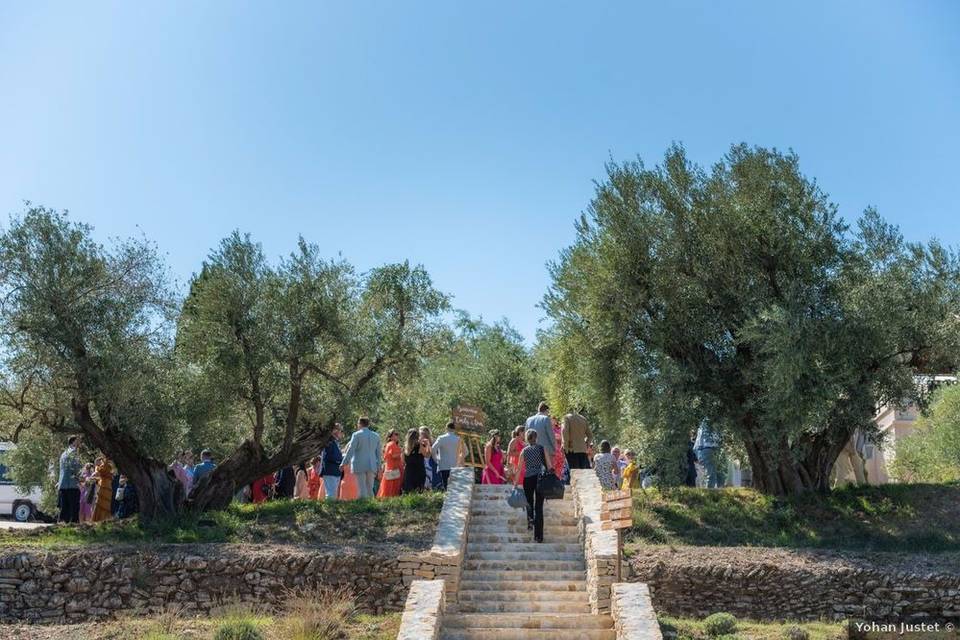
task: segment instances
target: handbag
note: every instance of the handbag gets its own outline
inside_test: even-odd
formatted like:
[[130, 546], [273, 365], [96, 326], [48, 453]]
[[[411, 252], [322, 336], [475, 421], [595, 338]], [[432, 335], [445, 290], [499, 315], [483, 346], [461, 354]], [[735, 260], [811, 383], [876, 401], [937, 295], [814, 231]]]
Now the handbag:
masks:
[[553, 472], [541, 474], [538, 478], [537, 483], [537, 493], [543, 496], [545, 500], [563, 499], [565, 490], [563, 483]]
[[385, 470], [383, 475], [383, 479], [388, 481], [400, 479], [401, 473], [399, 469], [393, 469], [389, 470]]
[[526, 509], [529, 505], [525, 494], [523, 490], [520, 486], [515, 486], [507, 501], [510, 507], [520, 509]]

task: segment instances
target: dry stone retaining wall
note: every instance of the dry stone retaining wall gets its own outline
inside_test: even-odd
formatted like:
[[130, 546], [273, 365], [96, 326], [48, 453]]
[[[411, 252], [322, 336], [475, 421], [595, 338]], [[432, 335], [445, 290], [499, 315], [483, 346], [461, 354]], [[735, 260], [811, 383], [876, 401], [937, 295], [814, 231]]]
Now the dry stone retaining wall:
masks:
[[334, 547], [304, 550], [281, 547], [240, 547], [233, 545], [199, 545], [185, 550], [181, 547], [158, 547], [151, 550], [96, 547], [58, 551], [9, 551], [0, 556], [0, 622], [75, 622], [108, 618], [117, 614], [158, 613], [171, 610], [186, 615], [203, 615], [224, 604], [239, 602], [270, 608], [282, 606], [289, 589], [344, 588], [352, 592], [360, 609], [371, 612], [399, 611], [403, 606], [407, 588], [403, 583], [396, 550], [382, 547], [360, 548]]
[[701, 617], [717, 611], [726, 611], [740, 617], [767, 620], [857, 619], [880, 622], [927, 621], [960, 623], [960, 553], [929, 554], [857, 553], [769, 549], [651, 546], [639, 548], [631, 559], [633, 574], [631, 580], [648, 583], [656, 610], [667, 615]]

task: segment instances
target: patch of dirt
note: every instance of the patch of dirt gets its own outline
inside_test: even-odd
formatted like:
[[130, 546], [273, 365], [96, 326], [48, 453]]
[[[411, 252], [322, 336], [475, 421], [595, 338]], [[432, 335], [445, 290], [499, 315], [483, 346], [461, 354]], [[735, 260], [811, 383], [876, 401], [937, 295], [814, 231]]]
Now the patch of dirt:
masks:
[[897, 571], [911, 574], [960, 576], [960, 552], [916, 553], [873, 552], [865, 553], [810, 549], [792, 549], [757, 547], [730, 547], [651, 545], [637, 545], [628, 550], [631, 565], [641, 573], [647, 574], [659, 564], [678, 566], [685, 565], [699, 567], [724, 567], [739, 571], [748, 571], [757, 567], [795, 569], [814, 574], [833, 573], [838, 571], [865, 570]]

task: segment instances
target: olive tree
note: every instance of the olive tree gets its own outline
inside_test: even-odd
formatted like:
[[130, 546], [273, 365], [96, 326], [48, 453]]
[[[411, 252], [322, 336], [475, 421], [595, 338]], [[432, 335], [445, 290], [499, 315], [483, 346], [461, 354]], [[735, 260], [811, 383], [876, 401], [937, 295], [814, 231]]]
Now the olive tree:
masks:
[[[422, 269], [403, 264], [385, 266], [358, 277], [344, 262], [323, 262], [316, 247], [301, 241], [296, 251], [277, 266], [268, 265], [259, 246], [237, 233], [224, 240], [193, 280], [182, 308], [155, 248], [144, 240], [129, 240], [106, 247], [92, 240], [90, 227], [70, 221], [65, 214], [30, 206], [22, 216], [14, 217], [0, 239], [0, 323], [4, 393], [0, 394], [7, 428], [13, 432], [36, 428], [62, 433], [78, 428], [90, 443], [112, 459], [137, 487], [143, 519], [187, 511], [223, 508], [241, 486], [293, 462], [298, 462], [323, 449], [333, 425], [359, 404], [377, 377], [403, 368], [413, 361], [446, 302]], [[248, 424], [232, 431], [236, 438], [220, 465], [186, 495], [163, 460], [182, 442], [189, 427], [183, 419], [184, 397], [202, 392], [216, 398], [220, 415], [248, 415]]]
[[909, 243], [870, 209], [851, 230], [816, 183], [802, 175], [796, 155], [737, 145], [708, 171], [690, 162], [681, 146], [670, 148], [661, 166], [647, 169], [641, 161], [610, 164], [588, 208], [577, 224], [577, 239], [552, 266], [552, 286], [544, 302], [560, 340], [573, 350], [560, 363], [582, 361], [574, 369], [587, 380], [598, 411], [612, 421], [624, 413], [624, 398], [649, 429], [659, 430], [664, 438], [684, 443], [700, 418], [709, 417], [748, 458], [757, 488], [777, 495], [827, 488], [832, 467], [847, 439], [857, 429], [876, 437], [873, 419], [877, 405], [922, 399], [913, 373], [954, 366], [947, 354], [955, 354], [958, 341], [958, 262], [955, 255], [937, 243]]

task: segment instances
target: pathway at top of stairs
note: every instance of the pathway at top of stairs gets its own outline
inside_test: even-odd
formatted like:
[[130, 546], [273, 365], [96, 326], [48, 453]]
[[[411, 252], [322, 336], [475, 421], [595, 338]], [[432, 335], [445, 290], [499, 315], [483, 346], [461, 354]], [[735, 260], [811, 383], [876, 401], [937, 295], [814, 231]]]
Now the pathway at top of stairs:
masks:
[[614, 622], [609, 615], [592, 615], [588, 599], [585, 559], [578, 532], [572, 490], [569, 486], [563, 500], [545, 501], [544, 543], [534, 543], [532, 531], [527, 530], [525, 511], [509, 507], [506, 500], [513, 488], [508, 485], [476, 485], [473, 490], [470, 522], [467, 531], [467, 545], [460, 578], [456, 604], [448, 604], [441, 623], [441, 640], [615, 640]]

